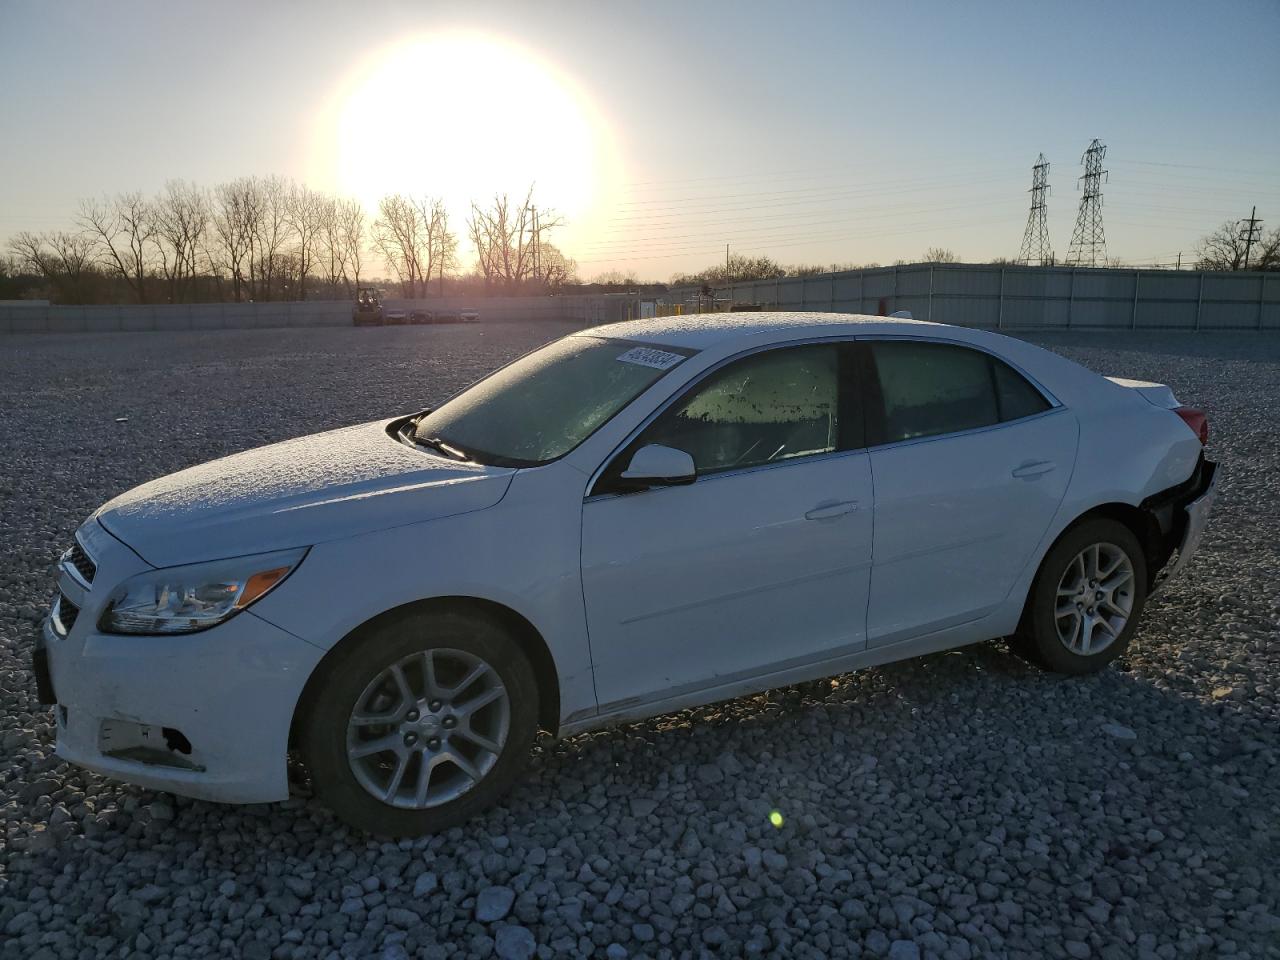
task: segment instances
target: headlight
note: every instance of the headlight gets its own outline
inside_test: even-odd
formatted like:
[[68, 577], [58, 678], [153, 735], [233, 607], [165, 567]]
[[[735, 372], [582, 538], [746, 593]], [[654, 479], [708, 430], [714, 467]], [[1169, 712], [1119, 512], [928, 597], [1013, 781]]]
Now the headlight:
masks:
[[161, 569], [138, 575], [124, 582], [113, 595], [100, 621], [102, 632], [124, 634], [179, 634], [196, 632], [222, 623], [259, 599], [284, 580], [304, 558], [307, 548], [297, 549]]

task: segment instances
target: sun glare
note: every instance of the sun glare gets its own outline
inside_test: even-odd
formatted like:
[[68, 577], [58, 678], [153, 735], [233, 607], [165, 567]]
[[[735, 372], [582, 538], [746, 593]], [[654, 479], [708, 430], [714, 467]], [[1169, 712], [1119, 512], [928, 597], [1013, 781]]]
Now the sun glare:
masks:
[[555, 69], [522, 48], [494, 37], [468, 33], [451, 33], [418, 37], [391, 45], [370, 56], [343, 80], [322, 122], [316, 160], [323, 179], [339, 192], [359, 199], [373, 215], [382, 196], [396, 191], [443, 198], [459, 235], [472, 200], [482, 204], [501, 191], [516, 197], [534, 183], [536, 202], [565, 216], [569, 226], [549, 238], [555, 242], [581, 235], [614, 176], [615, 161], [608, 128], [587, 97]]

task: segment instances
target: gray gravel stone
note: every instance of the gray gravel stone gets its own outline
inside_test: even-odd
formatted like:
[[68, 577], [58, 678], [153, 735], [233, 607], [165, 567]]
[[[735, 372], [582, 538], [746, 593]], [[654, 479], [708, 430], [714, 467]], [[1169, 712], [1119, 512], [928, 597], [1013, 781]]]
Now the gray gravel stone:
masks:
[[1115, 723], [1106, 723], [1101, 726], [1102, 731], [1110, 736], [1120, 740], [1137, 740], [1137, 733], [1128, 727]]
[[483, 888], [477, 896], [475, 910], [476, 919], [482, 922], [493, 922], [503, 919], [510, 911], [515, 899], [515, 892], [507, 887], [500, 887]]
[[536, 951], [537, 945], [533, 934], [527, 929], [521, 926], [507, 925], [498, 928], [494, 939], [497, 955], [503, 960], [529, 960]]

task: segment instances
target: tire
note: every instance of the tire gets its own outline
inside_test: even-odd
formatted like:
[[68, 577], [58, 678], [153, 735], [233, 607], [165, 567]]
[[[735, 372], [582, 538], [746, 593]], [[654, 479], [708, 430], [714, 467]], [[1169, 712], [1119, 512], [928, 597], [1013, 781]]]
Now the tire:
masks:
[[1124, 652], [1135, 630], [1147, 596], [1147, 568], [1141, 543], [1128, 527], [1113, 520], [1094, 517], [1068, 530], [1047, 553], [1032, 585], [1022, 622], [1011, 646], [1020, 656], [1049, 670], [1068, 675], [1081, 675], [1098, 671]]
[[[357, 635], [326, 665], [302, 728], [301, 749], [317, 795], [341, 820], [364, 832], [400, 837], [419, 836], [457, 825], [492, 805], [509, 789], [527, 761], [538, 726], [538, 692], [534, 672], [526, 656], [501, 626], [486, 617], [466, 612], [414, 611]], [[422, 778], [428, 768], [426, 795], [422, 794]], [[424, 664], [432, 664], [431, 684]]]

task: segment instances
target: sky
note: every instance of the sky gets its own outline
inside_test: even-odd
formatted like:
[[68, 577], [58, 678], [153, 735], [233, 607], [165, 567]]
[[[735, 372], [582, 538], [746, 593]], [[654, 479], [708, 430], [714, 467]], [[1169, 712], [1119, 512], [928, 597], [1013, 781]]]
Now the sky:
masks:
[[1032, 165], [1042, 151], [1050, 162], [1049, 230], [1059, 260], [1066, 255], [1076, 214], [1081, 155], [1094, 137], [1107, 144], [1104, 216], [1109, 256], [1137, 265], [1191, 258], [1198, 238], [1224, 221], [1247, 217], [1255, 203], [1268, 228], [1280, 225], [1280, 0], [1032, 3], [1023, 2], [559, 2], [173, 3], [0, 0], [0, 246], [13, 232], [70, 227], [78, 200], [132, 189], [154, 194], [175, 177], [210, 186], [245, 174], [277, 174], [375, 206], [392, 190], [443, 198], [461, 235], [470, 201], [533, 188], [537, 204], [566, 221], [548, 237], [578, 262], [584, 280], [611, 269], [660, 280], [723, 260], [725, 249], [789, 263], [890, 263], [945, 246], [967, 262], [1017, 256], [1026, 219]]

